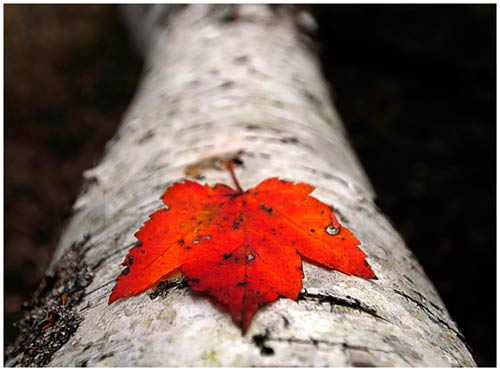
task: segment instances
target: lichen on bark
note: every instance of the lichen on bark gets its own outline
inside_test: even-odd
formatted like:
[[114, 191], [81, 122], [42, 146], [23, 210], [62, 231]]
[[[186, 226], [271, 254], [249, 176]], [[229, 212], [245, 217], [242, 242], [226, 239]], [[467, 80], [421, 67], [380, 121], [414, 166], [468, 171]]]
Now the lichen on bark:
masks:
[[6, 349], [7, 366], [40, 367], [47, 365], [56, 351], [69, 340], [71, 336], [77, 329], [82, 319], [76, 310], [77, 305], [84, 295], [85, 289], [92, 281], [93, 277], [91, 268], [85, 263], [84, 256], [90, 236], [86, 235], [82, 240], [74, 242], [51, 271], [47, 272], [41, 284], [29, 301], [23, 304], [23, 316], [16, 324], [20, 333], [13, 344]]

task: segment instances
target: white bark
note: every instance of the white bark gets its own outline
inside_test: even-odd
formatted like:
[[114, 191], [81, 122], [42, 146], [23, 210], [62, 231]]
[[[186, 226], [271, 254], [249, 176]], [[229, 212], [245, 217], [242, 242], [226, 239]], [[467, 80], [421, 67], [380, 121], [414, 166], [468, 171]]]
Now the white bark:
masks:
[[[77, 310], [83, 321], [68, 342], [54, 354], [50, 366], [72, 366], [84, 363], [89, 366], [338, 366], [361, 365], [392, 366], [475, 366], [473, 360], [433, 286], [412, 254], [390, 224], [373, 203], [373, 190], [347, 140], [340, 118], [330, 103], [328, 89], [315, 56], [303, 41], [297, 26], [297, 15], [286, 8], [276, 11], [265, 5], [243, 5], [235, 18], [223, 16], [213, 6], [195, 5], [180, 9], [167, 25], [144, 12], [135, 32], [147, 56], [143, 80], [119, 131], [109, 144], [105, 156], [99, 165], [84, 174], [93, 184], [79, 198], [75, 205], [76, 212], [61, 239], [54, 262], [82, 235], [90, 233], [90, 248], [85, 256], [86, 263], [95, 267], [94, 278]], [[379, 280], [365, 280], [304, 263], [304, 293], [299, 301], [280, 299], [257, 313], [247, 334], [243, 336], [227, 314], [205, 297], [196, 296], [187, 288], [172, 288], [166, 297], [153, 300], [145, 293], [108, 305], [107, 299], [121, 269], [120, 263], [135, 240], [133, 235], [152, 212], [162, 206], [159, 197], [169, 183], [184, 178], [187, 168], [210, 157], [238, 153], [245, 164], [236, 170], [244, 189], [270, 177], [306, 182], [316, 187], [314, 196], [334, 206], [342, 223], [348, 226], [362, 242], [362, 247]], [[200, 168], [206, 183], [232, 183], [227, 172], [218, 170], [208, 165]], [[128, 17], [137, 21], [141, 13], [129, 8]]]

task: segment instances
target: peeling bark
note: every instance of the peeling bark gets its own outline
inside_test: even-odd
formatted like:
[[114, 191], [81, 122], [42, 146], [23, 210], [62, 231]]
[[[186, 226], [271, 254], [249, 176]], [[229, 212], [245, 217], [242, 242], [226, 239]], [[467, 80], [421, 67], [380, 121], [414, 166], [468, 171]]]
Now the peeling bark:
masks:
[[[81, 259], [92, 269], [93, 279], [75, 309], [82, 321], [69, 339], [51, 358], [50, 366], [456, 366], [475, 366], [474, 362], [455, 323], [451, 319], [437, 293], [413, 255], [388, 221], [373, 204], [374, 192], [347, 140], [340, 118], [330, 102], [327, 84], [322, 77], [317, 59], [305, 32], [314, 29], [314, 23], [308, 14], [293, 6], [244, 5], [240, 6], [202, 5], [168, 7], [156, 6], [129, 6], [125, 13], [146, 62], [143, 80], [116, 136], [109, 142], [105, 156], [97, 167], [84, 173], [87, 184], [74, 206], [75, 213], [60, 241], [51, 269], [58, 266], [74, 240], [90, 234], [89, 245]], [[133, 235], [152, 212], [161, 207], [160, 196], [168, 184], [189, 176], [210, 184], [231, 182], [228, 174], [216, 166], [217, 158], [237, 157], [242, 164], [237, 171], [243, 187], [248, 188], [271, 176], [309, 183], [316, 187], [314, 196], [334, 206], [342, 223], [347, 225], [362, 242], [362, 248], [379, 279], [375, 281], [365, 280], [304, 263], [304, 289], [298, 302], [281, 299], [258, 312], [247, 334], [243, 337], [228, 315], [207, 298], [194, 295], [181, 280], [161, 284], [150, 292], [107, 305], [107, 299], [121, 269], [120, 264], [135, 240]], [[21, 365], [15, 358], [10, 365]]]

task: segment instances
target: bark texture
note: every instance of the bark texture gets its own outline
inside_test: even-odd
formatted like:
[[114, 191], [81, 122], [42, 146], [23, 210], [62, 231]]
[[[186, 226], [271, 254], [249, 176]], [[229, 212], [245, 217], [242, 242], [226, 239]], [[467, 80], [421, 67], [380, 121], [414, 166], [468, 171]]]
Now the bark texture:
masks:
[[[75, 213], [60, 242], [53, 264], [53, 269], [78, 240], [87, 240], [81, 257], [92, 271], [93, 279], [74, 309], [81, 319], [77, 330], [51, 358], [50, 366], [468, 366], [475, 364], [456, 325], [451, 319], [433, 286], [398, 234], [373, 203], [373, 190], [347, 140], [340, 118], [330, 102], [328, 89], [316, 57], [304, 32], [314, 26], [308, 15], [290, 6], [243, 5], [238, 7], [205, 5], [172, 7], [132, 6], [125, 11], [146, 62], [143, 80], [118, 133], [109, 143], [106, 154], [98, 166], [86, 172], [87, 185], [75, 205]], [[304, 263], [304, 288], [298, 302], [281, 299], [258, 312], [247, 334], [243, 337], [228, 315], [207, 298], [193, 295], [182, 281], [161, 285], [153, 291], [107, 305], [107, 301], [125, 255], [135, 241], [134, 234], [151, 213], [162, 206], [159, 197], [169, 183], [188, 177], [202, 177], [205, 183], [230, 183], [229, 174], [213, 165], [220, 157], [238, 157], [244, 164], [236, 170], [244, 188], [252, 187], [266, 178], [276, 176], [289, 180], [306, 182], [316, 187], [313, 196], [333, 205], [341, 222], [349, 227], [362, 242], [362, 248], [379, 279], [374, 281], [360, 279]], [[20, 365], [21, 354], [9, 362]]]

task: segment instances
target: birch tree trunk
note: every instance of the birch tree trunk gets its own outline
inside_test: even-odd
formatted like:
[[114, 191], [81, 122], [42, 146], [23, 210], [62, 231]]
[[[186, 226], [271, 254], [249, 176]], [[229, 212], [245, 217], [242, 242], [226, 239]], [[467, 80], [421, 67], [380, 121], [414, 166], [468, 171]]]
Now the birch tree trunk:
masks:
[[[145, 73], [135, 98], [100, 164], [84, 174], [88, 183], [74, 206], [76, 212], [62, 237], [47, 278], [28, 308], [15, 349], [11, 350], [8, 365], [93, 366], [475, 366], [458, 329], [426, 275], [393, 227], [374, 205], [372, 187], [349, 144], [340, 118], [330, 102], [328, 88], [305, 32], [315, 25], [308, 13], [291, 6], [246, 5], [238, 6], [197, 5], [168, 7], [156, 6], [131, 6], [124, 12], [145, 58]], [[244, 164], [236, 169], [243, 188], [249, 188], [270, 177], [306, 182], [317, 188], [312, 195], [333, 206], [342, 222], [362, 241], [362, 247], [379, 280], [365, 280], [304, 263], [304, 288], [298, 302], [282, 298], [258, 312], [244, 337], [228, 315], [205, 297], [196, 296], [179, 280], [159, 286], [149, 294], [143, 294], [108, 305], [107, 301], [125, 255], [135, 241], [133, 235], [152, 212], [162, 207], [159, 197], [170, 183], [191, 176], [210, 184], [231, 182], [228, 173], [215, 167], [216, 159], [236, 157]]]

